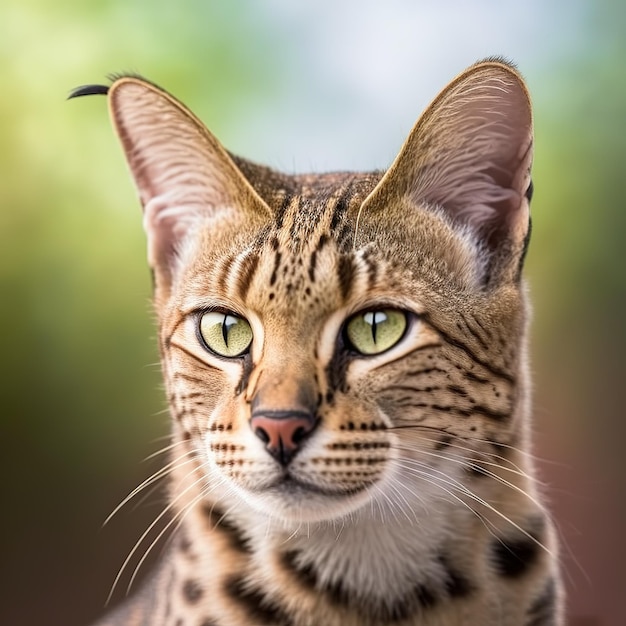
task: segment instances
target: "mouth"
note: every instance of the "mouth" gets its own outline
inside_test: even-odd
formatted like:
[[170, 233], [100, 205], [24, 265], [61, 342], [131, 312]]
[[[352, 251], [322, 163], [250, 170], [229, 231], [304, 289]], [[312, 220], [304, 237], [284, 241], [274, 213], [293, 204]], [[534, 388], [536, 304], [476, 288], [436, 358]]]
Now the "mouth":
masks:
[[339, 519], [358, 510], [370, 500], [369, 488], [375, 481], [359, 484], [354, 486], [329, 484], [319, 481], [309, 482], [286, 471], [273, 481], [255, 489], [247, 488], [243, 496], [246, 502], [258, 511], [274, 519], [279, 519], [284, 523], [293, 523], [300, 526], [304, 521], [312, 523]]
[[289, 473], [286, 473], [273, 484], [263, 489], [263, 493], [270, 493], [282, 496], [296, 497], [300, 496], [304, 497], [314, 495], [319, 495], [332, 498], [345, 498], [362, 492], [369, 486], [365, 484], [350, 488], [332, 488], [300, 480]]

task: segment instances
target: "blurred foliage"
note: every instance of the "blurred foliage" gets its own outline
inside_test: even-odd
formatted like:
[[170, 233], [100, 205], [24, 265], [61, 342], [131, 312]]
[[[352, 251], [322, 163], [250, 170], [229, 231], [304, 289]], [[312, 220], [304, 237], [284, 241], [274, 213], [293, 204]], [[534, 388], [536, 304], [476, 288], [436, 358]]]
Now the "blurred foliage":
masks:
[[623, 259], [626, 236], [624, 161], [626, 157], [626, 89], [622, 61], [626, 56], [626, 11], [620, 3], [608, 1], [594, 4], [588, 15], [586, 41], [581, 41], [576, 54], [564, 63], [542, 69], [537, 75], [536, 102], [537, 157], [535, 162], [536, 198], [534, 205], [534, 238], [528, 269], [539, 309], [536, 322], [537, 352], [545, 378], [550, 381], [567, 414], [560, 426], [580, 432], [582, 444], [588, 436], [602, 444], [591, 449], [606, 457], [607, 448], [615, 452], [616, 429], [621, 432], [623, 411], [616, 392], [623, 384], [626, 343], [626, 264]]
[[[137, 71], [156, 77], [183, 98], [195, 100], [212, 84], [204, 112], [222, 130], [240, 119], [237, 103], [253, 98], [259, 102], [272, 87], [270, 32], [260, 27], [254, 8], [235, 2], [210, 4], [192, 0], [182, 3], [105, 1], [85, 3], [20, 0], [0, 6], [0, 56], [3, 96], [0, 100], [0, 286], [0, 317], [3, 329], [1, 387], [4, 492], [7, 512], [2, 521], [2, 593], [13, 600], [1, 603], [0, 624], [85, 623], [100, 609], [124, 554], [154, 513], [150, 508], [130, 517], [130, 535], [121, 533], [120, 524], [98, 538], [98, 529], [110, 511], [149, 470], [138, 461], [156, 448], [155, 438], [167, 433], [150, 302], [150, 289], [139, 205], [107, 118], [105, 98], [65, 102], [67, 92], [82, 82], [102, 82], [111, 70]], [[110, 552], [117, 539], [125, 547]], [[247, 45], [233, 46], [234, 37]], [[36, 586], [38, 602], [31, 601]]]
[[[155, 439], [167, 432], [149, 299], [150, 290], [139, 207], [118, 146], [106, 118], [103, 98], [64, 102], [64, 95], [77, 84], [102, 80], [112, 70], [137, 71], [158, 81], [194, 108], [219, 136], [237, 135], [238, 124], [260, 104], [276, 102], [293, 87], [287, 78], [314, 55], [281, 48], [281, 32], [272, 23], [274, 13], [251, 1], [94, 0], [88, 3], [36, 0], [6, 0], [0, 8], [2, 91], [0, 102], [0, 318], [2, 330], [2, 431], [5, 508], [1, 568], [3, 595], [0, 624], [81, 624], [98, 612], [124, 554], [155, 511], [142, 508], [98, 535], [97, 528], [125, 493], [149, 471], [137, 461], [156, 448]], [[535, 97], [537, 142], [535, 170], [534, 236], [527, 267], [537, 314], [533, 334], [539, 396], [538, 428], [550, 437], [587, 453], [623, 475], [621, 388], [624, 382], [626, 291], [624, 184], [626, 92], [622, 63], [626, 55], [626, 10], [618, 0], [587, 2], [582, 38], [567, 58], [552, 57], [524, 69]], [[563, 0], [550, 8], [554, 21], [571, 6]]]

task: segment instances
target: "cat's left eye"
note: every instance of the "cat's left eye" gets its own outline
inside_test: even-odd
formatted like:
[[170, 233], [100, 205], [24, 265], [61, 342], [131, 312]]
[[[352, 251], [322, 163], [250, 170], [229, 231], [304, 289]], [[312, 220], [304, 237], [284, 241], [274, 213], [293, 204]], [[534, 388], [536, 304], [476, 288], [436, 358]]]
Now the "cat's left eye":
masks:
[[349, 319], [345, 328], [345, 335], [348, 342], [356, 351], [364, 355], [373, 355], [382, 353], [396, 345], [404, 335], [408, 324], [407, 315], [403, 310], [392, 309], [362, 311]]
[[253, 337], [252, 330], [249, 323], [243, 318], [230, 313], [226, 313], [215, 311], [210, 311], [202, 314], [199, 320], [198, 330], [205, 347], [219, 356], [232, 358], [241, 356], [249, 350]]

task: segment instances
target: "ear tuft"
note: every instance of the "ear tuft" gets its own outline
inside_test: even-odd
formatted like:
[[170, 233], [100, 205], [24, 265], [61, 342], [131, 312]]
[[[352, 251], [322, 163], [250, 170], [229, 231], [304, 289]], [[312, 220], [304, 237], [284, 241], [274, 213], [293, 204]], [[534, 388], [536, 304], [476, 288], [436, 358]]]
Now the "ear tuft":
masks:
[[73, 89], [69, 94], [67, 100], [75, 98], [90, 95], [108, 95], [109, 87], [105, 85], [95, 84], [90, 85], [84, 85]]

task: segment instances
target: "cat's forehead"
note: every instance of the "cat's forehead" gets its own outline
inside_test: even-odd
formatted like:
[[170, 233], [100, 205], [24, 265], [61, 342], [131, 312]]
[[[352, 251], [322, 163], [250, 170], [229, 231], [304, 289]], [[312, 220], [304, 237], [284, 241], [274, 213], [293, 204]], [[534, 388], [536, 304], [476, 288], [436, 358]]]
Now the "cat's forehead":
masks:
[[313, 324], [339, 310], [353, 311], [379, 301], [393, 302], [410, 309], [418, 305], [424, 290], [438, 289], [450, 281], [458, 283], [454, 288], [474, 282], [476, 259], [472, 245], [435, 212], [413, 204], [405, 208], [406, 219], [399, 223], [384, 208], [377, 215], [359, 214], [360, 208], [380, 178], [378, 174], [329, 174], [282, 178], [257, 185], [272, 212], [272, 219], [264, 223], [228, 218], [208, 221], [204, 229], [183, 252], [180, 265], [182, 270], [175, 306], [185, 311], [214, 306], [244, 314], [253, 310], [265, 319], [285, 320], [297, 316], [300, 325]]
[[[178, 304], [183, 310], [215, 306], [242, 312], [252, 309], [267, 315], [274, 313], [282, 318], [297, 315], [313, 319], [322, 317], [344, 307], [354, 309], [378, 300], [415, 297], [418, 301], [424, 285], [436, 286], [472, 273], [462, 245], [431, 216], [408, 230], [403, 238], [389, 232], [394, 226], [382, 222], [379, 229], [364, 221], [358, 237], [356, 218], [349, 212], [350, 204], [336, 198], [322, 203], [306, 196], [295, 196], [273, 223], [263, 228], [248, 231], [242, 226], [222, 223], [218, 233], [211, 226], [185, 251], [183, 263], [186, 268], [179, 283]], [[443, 246], [445, 252], [434, 259], [430, 251], [433, 246]]]
[[348, 216], [350, 201], [344, 204], [341, 197], [320, 199], [304, 195], [293, 195], [289, 202], [284, 202], [275, 219], [264, 227], [246, 230], [245, 224], [231, 226], [222, 222], [218, 231], [210, 226], [183, 251], [182, 265], [186, 267], [176, 290], [179, 307], [185, 310], [216, 306], [245, 314], [252, 309], [264, 318], [273, 317], [282, 318], [296, 316], [314, 319], [321, 318], [374, 287], [377, 277], [372, 250], [365, 251], [353, 248], [354, 222]]

